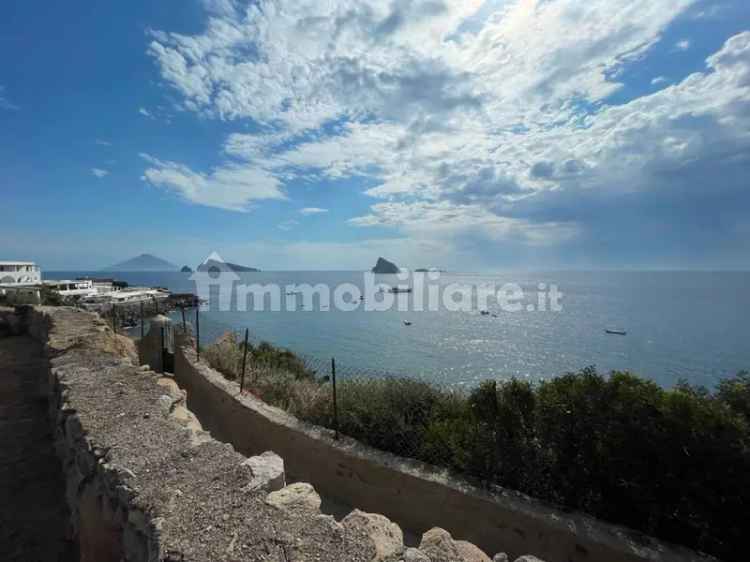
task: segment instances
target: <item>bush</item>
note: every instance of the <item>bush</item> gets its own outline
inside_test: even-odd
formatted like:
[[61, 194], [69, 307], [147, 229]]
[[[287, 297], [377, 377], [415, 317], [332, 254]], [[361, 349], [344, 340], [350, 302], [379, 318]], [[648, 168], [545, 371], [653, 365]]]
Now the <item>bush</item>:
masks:
[[[451, 391], [409, 379], [388, 378], [345, 380], [338, 385], [339, 431], [376, 448], [448, 468], [488, 485], [498, 484], [730, 560], [739, 560], [750, 525], [746, 516], [750, 502], [750, 375], [746, 371], [719, 383], [716, 392], [682, 383], [669, 390], [624, 371], [604, 376], [589, 368], [534, 385], [518, 380], [484, 382], [468, 393]], [[264, 343], [252, 349], [252, 369], [257, 369], [250, 389], [262, 399], [314, 424], [334, 427], [330, 383], [318, 380], [293, 353]], [[225, 336], [206, 350], [205, 357], [228, 378], [236, 378], [241, 366], [242, 347], [235, 337]]]
[[42, 285], [40, 291], [40, 296], [41, 304], [45, 306], [62, 306], [65, 304], [62, 296], [56, 291], [52, 289], [45, 285]]

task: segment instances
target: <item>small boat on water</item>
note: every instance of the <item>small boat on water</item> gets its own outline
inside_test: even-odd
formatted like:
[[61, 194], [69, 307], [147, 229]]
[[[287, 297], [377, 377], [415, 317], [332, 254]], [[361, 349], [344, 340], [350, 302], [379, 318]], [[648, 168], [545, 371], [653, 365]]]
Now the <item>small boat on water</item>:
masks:
[[607, 334], [614, 335], [626, 335], [627, 333], [626, 331], [622, 330], [605, 329], [605, 333]]
[[481, 310], [480, 313], [482, 316], [486, 316], [490, 315], [490, 312], [487, 310]]
[[403, 288], [403, 287], [394, 286], [389, 289], [389, 292], [394, 294], [401, 293], [411, 293], [413, 288], [409, 287]]
[[411, 326], [412, 324], [412, 322], [408, 320], [404, 320], [403, 323], [406, 326]]

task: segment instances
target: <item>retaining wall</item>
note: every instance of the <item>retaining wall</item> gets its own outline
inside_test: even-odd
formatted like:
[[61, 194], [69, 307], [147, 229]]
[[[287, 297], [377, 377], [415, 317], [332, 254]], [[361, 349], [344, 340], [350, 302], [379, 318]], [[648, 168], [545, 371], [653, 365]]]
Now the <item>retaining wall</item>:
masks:
[[426, 465], [369, 448], [351, 439], [334, 440], [331, 431], [305, 423], [248, 395], [239, 396], [239, 387], [203, 362], [197, 362], [192, 338], [177, 331], [175, 337], [175, 380], [187, 391], [188, 405], [214, 437], [233, 444], [242, 454], [253, 455], [270, 449], [283, 457], [289, 478], [310, 482], [324, 496], [361, 509], [384, 514], [404, 527], [420, 533], [436, 526], [445, 528], [458, 538], [470, 541], [488, 552], [507, 552], [512, 558], [529, 552], [551, 562], [634, 562], [638, 561], [667, 562], [707, 560], [691, 550], [667, 544], [628, 529], [608, 524], [578, 513], [567, 513], [513, 491], [490, 494]]
[[377, 545], [366, 529], [339, 524], [332, 518], [321, 515], [311, 486], [289, 490], [285, 485], [282, 459], [270, 454], [248, 459], [229, 445], [215, 441], [183, 406], [184, 396], [173, 381], [139, 365], [132, 342], [114, 333], [97, 315], [68, 308], [43, 308], [23, 310], [24, 332], [44, 343], [49, 363], [49, 407], [56, 447], [66, 480], [66, 499], [70, 510], [69, 539], [79, 545], [81, 562], [236, 562], [240, 560], [373, 562]]

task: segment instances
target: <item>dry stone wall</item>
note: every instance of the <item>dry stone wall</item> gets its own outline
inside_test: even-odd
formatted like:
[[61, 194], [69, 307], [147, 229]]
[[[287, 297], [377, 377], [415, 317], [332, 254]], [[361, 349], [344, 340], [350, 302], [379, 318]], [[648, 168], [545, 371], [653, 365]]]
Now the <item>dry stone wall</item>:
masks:
[[[475, 547], [453, 539], [439, 528], [430, 532], [441, 536], [441, 545], [432, 545], [429, 533], [422, 539], [424, 549], [404, 548], [402, 530], [384, 516], [356, 511], [340, 522], [320, 512], [321, 498], [311, 484], [298, 482], [287, 485], [283, 458], [269, 451], [247, 458], [228, 444], [213, 439], [186, 405], [186, 393], [170, 378], [139, 364], [132, 342], [113, 333], [97, 315], [67, 308], [26, 309], [19, 320], [25, 332], [44, 342], [49, 362], [49, 401], [57, 451], [66, 477], [66, 496], [71, 514], [68, 536], [79, 545], [81, 562], [220, 562], [259, 561], [298, 562], [313, 560], [359, 562], [436, 561], [467, 562], [491, 560]], [[454, 545], [461, 556], [454, 557]]]

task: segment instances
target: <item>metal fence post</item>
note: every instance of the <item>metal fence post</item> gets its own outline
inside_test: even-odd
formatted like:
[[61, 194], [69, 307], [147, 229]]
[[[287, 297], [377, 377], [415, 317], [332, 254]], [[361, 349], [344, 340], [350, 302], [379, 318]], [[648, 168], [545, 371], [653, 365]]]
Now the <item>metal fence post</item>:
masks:
[[244, 387], [245, 376], [246, 366], [246, 361], [248, 349], [248, 344], [249, 330], [247, 327], [245, 331], [244, 346], [243, 358], [242, 367], [242, 371], [240, 385], [240, 393], [242, 394]]
[[165, 371], [165, 330], [164, 326], [161, 327], [160, 336], [161, 347], [160, 356], [160, 368], [162, 373], [166, 372]]
[[112, 328], [114, 333], [117, 333], [116, 320], [116, 306], [113, 302], [112, 307]]
[[180, 306], [182, 319], [183, 328], [183, 332], [186, 333], [186, 324], [185, 309], [184, 304]]
[[197, 360], [200, 360], [200, 329], [199, 316], [200, 318], [199, 311], [199, 305], [196, 308], [196, 348]]
[[334, 421], [335, 439], [338, 440], [339, 438], [339, 426], [338, 411], [337, 398], [336, 375], [336, 369], [335, 358], [331, 358], [331, 365], [332, 381], [333, 399]]
[[144, 304], [142, 300], [140, 303], [140, 328], [141, 338], [145, 337], [144, 336]]

